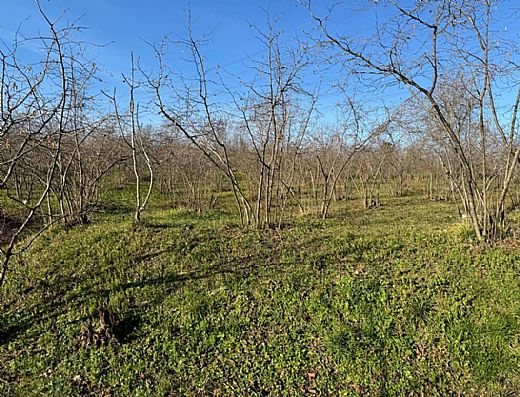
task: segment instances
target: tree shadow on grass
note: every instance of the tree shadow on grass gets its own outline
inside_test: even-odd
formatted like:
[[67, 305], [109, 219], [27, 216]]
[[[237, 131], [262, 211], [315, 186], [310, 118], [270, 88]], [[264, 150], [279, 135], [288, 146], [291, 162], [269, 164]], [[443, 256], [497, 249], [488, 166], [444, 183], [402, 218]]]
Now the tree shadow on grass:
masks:
[[16, 231], [19, 229], [23, 222], [21, 220], [10, 217], [1, 213], [0, 209], [0, 243], [1, 245], [9, 243], [9, 242]]
[[[62, 287], [78, 281], [71, 279], [58, 278], [56, 282], [60, 284], [61, 288], [56, 285], [44, 283], [33, 290], [41, 292], [58, 291], [49, 295], [44, 302], [40, 301], [12, 314], [18, 319], [11, 325], [0, 328], [0, 346], [12, 342], [26, 333], [37, 324], [43, 321], [54, 320], [86, 302], [91, 302], [93, 298], [104, 303], [114, 294], [129, 291], [136, 288], [143, 288], [149, 286], [161, 287], [156, 289], [153, 300], [141, 305], [132, 307], [127, 313], [122, 313], [123, 317], [120, 324], [123, 343], [130, 342], [133, 338], [141, 323], [139, 312], [147, 309], [146, 305], [150, 306], [160, 304], [170, 295], [190, 281], [205, 280], [221, 275], [226, 275], [238, 277], [246, 277], [250, 274], [262, 268], [284, 268], [278, 258], [270, 258], [264, 255], [243, 255], [245, 256], [224, 261], [216, 261], [208, 266], [201, 266], [189, 272], [175, 273], [166, 271], [149, 277], [118, 283], [107, 288], [96, 288], [95, 284], [91, 285], [89, 291], [82, 290], [77, 294], [69, 294], [65, 297], [66, 289]], [[151, 260], [159, 256], [172, 251], [171, 247], [143, 255], [137, 259], [137, 263]], [[69, 322], [80, 324], [89, 319], [89, 313], [73, 319]], [[94, 280], [101, 278], [100, 273]]]
[[[242, 257], [225, 261], [218, 261], [208, 266], [187, 272], [161, 274], [139, 280], [131, 281], [123, 284], [119, 286], [120, 289], [125, 290], [133, 288], [141, 288], [147, 286], [153, 286], [162, 285], [170, 287], [168, 291], [171, 293], [171, 287], [179, 287], [186, 282], [208, 279], [220, 275], [228, 275], [240, 277], [246, 277], [253, 272], [260, 269], [271, 268], [277, 268], [281, 271], [283, 266], [278, 259], [269, 263], [260, 263], [257, 257], [250, 255], [246, 255]], [[150, 256], [142, 260], [152, 258]], [[157, 255], [163, 252], [158, 252]]]
[[22, 323], [9, 326], [0, 325], [0, 346], [8, 343], [16, 339], [18, 335], [24, 332], [30, 327], [30, 323], [27, 321], [22, 322]]

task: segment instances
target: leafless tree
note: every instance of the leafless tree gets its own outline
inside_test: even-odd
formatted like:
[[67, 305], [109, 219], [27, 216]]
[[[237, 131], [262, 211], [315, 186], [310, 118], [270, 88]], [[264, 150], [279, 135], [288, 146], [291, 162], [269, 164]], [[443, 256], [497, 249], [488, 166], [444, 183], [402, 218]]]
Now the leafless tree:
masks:
[[[473, 2], [445, 0], [433, 2], [416, 2], [408, 8], [395, 1], [386, 1], [372, 7], [390, 7], [393, 16], [375, 32], [375, 41], [365, 41], [362, 46], [346, 34], [332, 30], [328, 20], [334, 16], [334, 9], [325, 16], [317, 16], [310, 1], [304, 2], [322, 33], [322, 42], [340, 51], [358, 73], [378, 74], [388, 81], [395, 80], [419, 98], [424, 109], [434, 117], [460, 167], [459, 190], [473, 228], [478, 239], [492, 239], [501, 235], [504, 228], [506, 200], [520, 153], [520, 148], [517, 144], [517, 116], [520, 94], [516, 98], [506, 121], [506, 116], [501, 117], [497, 108], [496, 93], [501, 82], [509, 78], [510, 84], [519, 85], [515, 78], [517, 71], [516, 65], [502, 50], [508, 43], [494, 29], [493, 10], [500, 5], [492, 1]], [[443, 97], [442, 88], [450, 84], [451, 76], [464, 76], [463, 90], [471, 101], [467, 110], [471, 116], [471, 123], [468, 127], [473, 144], [468, 146], [458, 131], [460, 119], [451, 116], [452, 107]], [[491, 164], [491, 151], [502, 154], [495, 163]]]
[[[128, 86], [129, 92], [129, 104], [126, 113], [122, 114], [119, 107], [115, 89], [112, 96], [106, 95], [112, 101], [114, 110], [116, 123], [118, 129], [121, 137], [130, 150], [130, 154], [135, 183], [135, 203], [134, 220], [135, 224], [141, 223], [141, 215], [148, 203], [153, 190], [154, 178], [154, 171], [151, 158], [146, 147], [143, 142], [143, 127], [140, 120], [140, 107], [139, 102], [136, 102], [136, 91], [141, 84], [136, 81], [135, 74], [137, 69], [134, 60], [134, 55], [132, 51], [131, 60], [130, 76], [128, 77], [123, 74], [123, 81]], [[140, 160], [144, 161], [145, 166], [148, 172], [148, 186], [144, 198], [141, 191], [143, 182]]]
[[[71, 77], [67, 65], [70, 60], [68, 49], [72, 42], [70, 36], [79, 29], [72, 24], [63, 28], [58, 27], [59, 20], [53, 21], [48, 17], [37, 2], [40, 13], [48, 28], [48, 36], [42, 35], [36, 39], [43, 49], [39, 63], [23, 64], [18, 56], [20, 42], [16, 39], [11, 47], [0, 50], [0, 147], [2, 148], [0, 162], [0, 185], [12, 206], [18, 208], [18, 213], [14, 216], [1, 210], [2, 224], [2, 240], [0, 246], [1, 269], [0, 278], [0, 286], [2, 286], [12, 258], [27, 249], [34, 239], [56, 220], [34, 220], [42, 206], [49, 197], [54, 179], [59, 173], [59, 164], [67, 123], [66, 119], [70, 95], [69, 85]], [[30, 180], [31, 189], [12, 189], [20, 172], [25, 173], [26, 180]], [[33, 230], [31, 236], [22, 244], [18, 244], [25, 235], [30, 226]]]
[[[292, 184], [296, 159], [314, 109], [314, 97], [301, 87], [301, 72], [310, 62], [303, 50], [283, 50], [279, 44], [279, 34], [270, 23], [266, 34], [257, 29], [258, 36], [265, 49], [265, 57], [253, 63], [257, 79], [249, 83], [239, 78], [240, 90], [232, 90], [215, 69], [209, 69], [201, 52], [201, 43], [194, 38], [190, 28], [187, 40], [167, 43], [181, 45], [191, 54], [190, 62], [195, 72], [194, 78], [190, 80], [181, 76], [175, 80], [171, 77], [177, 75], [164, 63], [164, 47], [155, 48], [160, 68], [160, 75], [147, 79], [154, 92], [158, 108], [174, 132], [179, 132], [204, 154], [208, 161], [224, 174], [229, 181], [242, 223], [258, 226], [273, 226], [280, 223], [288, 201], [295, 198]], [[230, 108], [220, 107], [211, 99], [216, 96], [210, 92], [212, 87], [226, 92], [234, 105]], [[242, 164], [249, 158], [249, 163], [246, 181], [242, 181], [237, 177], [238, 155]], [[232, 132], [241, 142], [239, 146], [233, 144]]]

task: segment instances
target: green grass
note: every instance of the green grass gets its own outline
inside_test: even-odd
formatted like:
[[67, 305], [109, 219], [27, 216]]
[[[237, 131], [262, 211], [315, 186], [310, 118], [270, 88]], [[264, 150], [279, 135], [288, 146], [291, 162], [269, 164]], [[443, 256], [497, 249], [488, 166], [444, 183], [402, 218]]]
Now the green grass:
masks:
[[[458, 221], [454, 206], [406, 198], [385, 201], [387, 206], [367, 211], [354, 208], [325, 222], [303, 217], [277, 231], [243, 230], [234, 216], [215, 213], [198, 215], [157, 207], [146, 214], [146, 224], [137, 230], [131, 226], [131, 214], [100, 215], [90, 226], [48, 232], [11, 271], [3, 304], [0, 343], [0, 395], [27, 396], [101, 395], [126, 396], [290, 396], [313, 395], [347, 396], [460, 395], [520, 395], [520, 253], [513, 248], [473, 246], [469, 230]], [[83, 327], [100, 328], [99, 310], [108, 310], [119, 318], [110, 331], [115, 337], [96, 343], [82, 343]]]

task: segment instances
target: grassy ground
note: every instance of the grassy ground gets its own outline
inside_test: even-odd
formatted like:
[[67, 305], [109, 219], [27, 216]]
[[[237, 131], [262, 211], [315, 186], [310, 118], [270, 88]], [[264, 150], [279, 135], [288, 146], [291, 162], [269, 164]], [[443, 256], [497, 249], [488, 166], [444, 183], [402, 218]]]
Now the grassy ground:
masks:
[[520, 253], [512, 240], [508, 246], [483, 248], [472, 245], [470, 232], [460, 224], [453, 206], [406, 198], [386, 202], [384, 207], [367, 211], [354, 210], [326, 221], [301, 219], [279, 231], [243, 231], [232, 216], [214, 214], [196, 215], [156, 207], [146, 215], [146, 225], [136, 231], [122, 208], [119, 214], [107, 215], [88, 226], [50, 232], [41, 239], [12, 271], [1, 308], [0, 351], [0, 395], [13, 396], [185, 396], [289, 396], [312, 395], [351, 396], [520, 395]]

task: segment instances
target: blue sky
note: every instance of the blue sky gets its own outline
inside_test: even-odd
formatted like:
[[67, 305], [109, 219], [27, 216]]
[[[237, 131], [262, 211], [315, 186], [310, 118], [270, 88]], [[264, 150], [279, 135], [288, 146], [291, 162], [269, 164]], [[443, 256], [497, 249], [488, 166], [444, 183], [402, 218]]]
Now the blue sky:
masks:
[[[201, 37], [205, 34], [211, 34], [211, 39], [204, 49], [208, 59], [213, 64], [239, 67], [246, 60], [248, 55], [257, 55], [260, 47], [250, 24], [265, 25], [266, 18], [262, 8], [269, 8], [274, 16], [280, 18], [280, 25], [287, 35], [295, 35], [303, 29], [309, 27], [310, 23], [304, 10], [296, 5], [295, 0], [281, 0], [272, 2], [235, 0], [191, 0], [190, 2], [182, 0], [157, 0], [153, 1], [131, 0], [42, 0], [41, 5], [47, 13], [54, 17], [67, 10], [67, 19], [80, 18], [80, 24], [89, 28], [81, 36], [89, 41], [98, 44], [110, 43], [106, 47], [95, 50], [98, 54], [98, 60], [106, 69], [118, 74], [128, 69], [130, 52], [134, 51], [146, 65], [154, 63], [150, 50], [143, 40], [154, 43], [159, 41], [163, 35], [168, 34], [183, 36], [186, 32], [187, 10], [189, 5], [192, 13], [195, 35]], [[35, 26], [42, 26], [33, 0], [0, 0], [0, 35], [4, 38], [11, 36], [19, 24], [23, 20], [22, 31], [34, 31]]]
[[[146, 68], [156, 65], [151, 49], [144, 41], [156, 43], [166, 34], [185, 36], [187, 21], [187, 8], [191, 8], [195, 36], [200, 37], [209, 33], [210, 39], [203, 49], [209, 66], [222, 65], [231, 72], [245, 77], [251, 73], [249, 57], [259, 57], [261, 46], [250, 25], [265, 26], [266, 20], [265, 9], [269, 9], [272, 16], [278, 20], [278, 27], [283, 30], [285, 39], [289, 40], [310, 31], [315, 27], [304, 8], [298, 5], [296, 0], [190, 0], [149, 0], [41, 0], [42, 7], [53, 19], [66, 9], [66, 20], [80, 19], [79, 24], [88, 28], [82, 33], [81, 38], [92, 43], [108, 45], [101, 47], [91, 47], [91, 54], [104, 72], [102, 76], [109, 86], [116, 86], [124, 96], [120, 73], [128, 73], [131, 50]], [[22, 31], [29, 35], [34, 34], [42, 25], [34, 0], [0, 0], [0, 38], [9, 40], [22, 21]], [[334, 22], [340, 31], [347, 31], [355, 37], [364, 35], [368, 26], [385, 17], [385, 7], [377, 7], [378, 13], [372, 12], [356, 15], [348, 11]], [[342, 98], [334, 88], [325, 90], [320, 105], [324, 112], [334, 111], [336, 102]], [[388, 101], [397, 102], [409, 96], [406, 90], [393, 88], [384, 92]], [[332, 85], [343, 77], [337, 69], [326, 75], [328, 86]], [[505, 1], [505, 10], [507, 14], [518, 11], [516, 1]], [[506, 27], [511, 35], [518, 33], [518, 26], [510, 24]], [[350, 6], [367, 2], [362, 0], [348, 0]], [[314, 83], [312, 76], [307, 76], [310, 86]]]
[[[271, 16], [277, 20], [277, 27], [282, 30], [287, 41], [312, 30], [314, 26], [305, 9], [298, 5], [296, 0], [263, 1], [259, 0], [159, 0], [150, 1], [134, 0], [42, 0], [41, 4], [46, 13], [53, 19], [66, 10], [66, 20], [75, 20], [79, 18], [79, 24], [88, 28], [80, 34], [82, 39], [95, 44], [108, 44], [102, 47], [91, 47], [92, 56], [103, 70], [102, 78], [107, 81], [107, 86], [117, 86], [120, 94], [124, 96], [124, 88], [121, 83], [121, 73], [127, 73], [129, 69], [131, 50], [144, 66], [153, 67], [156, 63], [150, 48], [145, 42], [157, 43], [166, 34], [183, 37], [186, 31], [187, 21], [187, 9], [191, 8], [195, 37], [202, 37], [206, 34], [211, 38], [203, 49], [209, 66], [221, 65], [236, 75], [246, 76], [252, 72], [250, 59], [261, 55], [262, 47], [251, 24], [264, 28], [267, 20], [265, 10], [269, 10]], [[0, 37], [9, 40], [22, 22], [21, 31], [28, 35], [34, 34], [39, 28], [45, 29], [33, 0], [0, 0]], [[330, 89], [323, 97], [320, 107], [325, 111], [331, 111], [341, 95]]]

